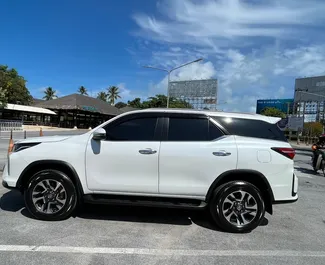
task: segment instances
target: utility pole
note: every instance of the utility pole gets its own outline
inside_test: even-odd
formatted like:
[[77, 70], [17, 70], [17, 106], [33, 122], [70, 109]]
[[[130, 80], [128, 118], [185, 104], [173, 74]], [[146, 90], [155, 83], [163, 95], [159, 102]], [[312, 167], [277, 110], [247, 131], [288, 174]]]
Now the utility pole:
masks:
[[[301, 101], [302, 97], [301, 93], [304, 93], [309, 94], [311, 93], [307, 93], [308, 89], [301, 89], [299, 88], [294, 91], [296, 92], [300, 92], [299, 96], [298, 107], [299, 105], [298, 109], [297, 107], [298, 117], [300, 117], [301, 107]], [[303, 114], [304, 116], [304, 113]]]
[[289, 116], [290, 110], [290, 102], [287, 102], [287, 116]]
[[145, 68], [149, 68], [158, 70], [163, 71], [168, 73], [168, 78], [167, 95], [167, 108], [169, 108], [169, 100], [170, 84], [170, 75], [173, 71], [188, 65], [194, 63], [204, 60], [201, 58], [195, 60], [181, 65], [169, 70], [167, 69], [155, 67], [149, 66], [142, 66]]

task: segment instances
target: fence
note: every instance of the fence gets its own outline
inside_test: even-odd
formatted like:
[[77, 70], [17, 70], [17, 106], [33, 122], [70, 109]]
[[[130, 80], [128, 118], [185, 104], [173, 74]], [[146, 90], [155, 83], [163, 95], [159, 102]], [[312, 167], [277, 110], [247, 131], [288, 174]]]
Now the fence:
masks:
[[23, 123], [22, 121], [12, 120], [0, 120], [0, 131], [4, 132], [17, 131], [22, 131], [23, 129]]
[[[12, 131], [12, 136], [14, 140], [18, 140], [35, 137], [44, 136], [52, 136], [56, 135], [58, 136], [75, 135], [79, 135], [87, 132], [90, 130], [84, 129], [80, 129], [76, 130], [64, 130], [60, 131], [56, 130], [50, 131], [52, 130], [40, 130], [30, 131], [26, 130], [16, 131]], [[5, 131], [1, 132], [0, 130], [0, 144], [2, 140], [8, 141], [6, 140], [10, 139], [11, 133], [11, 131]]]
[[317, 137], [301, 136], [300, 135], [297, 139], [297, 143], [298, 145], [301, 144], [305, 144], [306, 146], [311, 145], [317, 142], [318, 142], [319, 138]]

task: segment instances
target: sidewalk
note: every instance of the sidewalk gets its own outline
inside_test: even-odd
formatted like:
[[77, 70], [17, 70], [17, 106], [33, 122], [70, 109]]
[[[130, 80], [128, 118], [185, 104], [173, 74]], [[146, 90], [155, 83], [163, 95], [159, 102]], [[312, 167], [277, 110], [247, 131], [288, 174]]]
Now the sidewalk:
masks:
[[307, 151], [312, 152], [311, 146], [312, 146], [311, 144], [309, 145], [304, 144], [306, 143], [300, 143], [299, 146], [295, 140], [295, 142], [291, 141], [289, 142], [292, 147], [296, 150], [303, 151]]

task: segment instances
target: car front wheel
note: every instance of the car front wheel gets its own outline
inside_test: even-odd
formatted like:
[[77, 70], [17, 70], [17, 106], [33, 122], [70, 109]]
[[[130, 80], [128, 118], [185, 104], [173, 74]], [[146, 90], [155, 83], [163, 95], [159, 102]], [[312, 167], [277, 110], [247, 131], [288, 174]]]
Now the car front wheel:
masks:
[[220, 228], [229, 232], [240, 233], [249, 232], [256, 228], [260, 224], [264, 217], [265, 213], [265, 205], [259, 189], [247, 182], [241, 181], [233, 181], [223, 185], [219, 190], [215, 192], [210, 204], [210, 212], [214, 220]]
[[33, 217], [43, 220], [52, 221], [62, 220], [71, 216], [77, 205], [77, 194], [75, 186], [69, 177], [63, 172], [55, 170], [44, 170], [37, 173], [33, 176], [24, 192], [25, 205], [27, 209]]

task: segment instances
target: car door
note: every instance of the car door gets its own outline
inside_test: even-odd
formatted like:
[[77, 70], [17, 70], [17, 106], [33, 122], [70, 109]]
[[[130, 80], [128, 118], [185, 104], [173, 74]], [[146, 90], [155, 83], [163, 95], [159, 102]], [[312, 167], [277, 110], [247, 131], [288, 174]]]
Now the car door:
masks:
[[199, 115], [195, 116], [191, 115], [171, 115], [166, 122], [165, 137], [161, 143], [159, 163], [159, 190], [160, 194], [182, 196], [186, 195], [192, 197], [205, 197], [210, 186], [217, 177], [224, 172], [232, 169], [236, 169], [237, 163], [237, 148], [234, 136], [224, 135], [221, 130], [217, 127], [215, 122], [204, 115]]
[[157, 116], [151, 115], [137, 115], [131, 115], [118, 119], [104, 127], [106, 131], [106, 140], [100, 141], [90, 140], [86, 152], [86, 167], [87, 183], [90, 190], [106, 193], [129, 193], [158, 194], [158, 157], [160, 149], [160, 138], [161, 128]]

